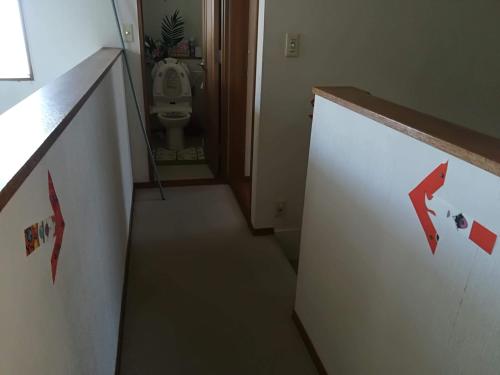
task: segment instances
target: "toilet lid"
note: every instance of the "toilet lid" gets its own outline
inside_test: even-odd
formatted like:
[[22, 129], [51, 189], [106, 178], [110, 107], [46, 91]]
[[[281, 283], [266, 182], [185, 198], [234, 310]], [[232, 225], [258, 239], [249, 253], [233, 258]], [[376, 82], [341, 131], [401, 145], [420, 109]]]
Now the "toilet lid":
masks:
[[186, 98], [191, 98], [191, 86], [189, 77], [185, 66], [174, 59], [166, 59], [157, 63], [153, 70], [154, 78], [153, 90], [155, 99], [158, 98], [168, 101], [173, 101], [177, 102], [179, 99]]
[[165, 76], [163, 79], [163, 92], [165, 96], [173, 98], [177, 97], [182, 96], [182, 85], [180, 76], [176, 69], [171, 68], [167, 68], [165, 72], [164, 71]]

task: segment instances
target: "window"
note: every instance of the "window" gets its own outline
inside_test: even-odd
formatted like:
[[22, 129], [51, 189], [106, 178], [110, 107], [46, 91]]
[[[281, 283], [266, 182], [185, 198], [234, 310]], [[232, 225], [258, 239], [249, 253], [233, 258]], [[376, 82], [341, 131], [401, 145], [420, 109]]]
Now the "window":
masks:
[[29, 80], [33, 79], [31, 69], [26, 41], [24, 28], [19, 0], [0, 0], [0, 80]]

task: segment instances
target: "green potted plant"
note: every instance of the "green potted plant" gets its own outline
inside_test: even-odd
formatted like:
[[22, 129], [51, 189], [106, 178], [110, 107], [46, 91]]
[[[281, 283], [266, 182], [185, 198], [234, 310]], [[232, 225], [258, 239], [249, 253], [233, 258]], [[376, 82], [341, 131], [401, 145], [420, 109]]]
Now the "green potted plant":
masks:
[[185, 22], [178, 9], [171, 15], [166, 15], [163, 19], [161, 27], [161, 33], [165, 50], [167, 54], [167, 58], [170, 54], [170, 51], [178, 45], [184, 38], [184, 26]]

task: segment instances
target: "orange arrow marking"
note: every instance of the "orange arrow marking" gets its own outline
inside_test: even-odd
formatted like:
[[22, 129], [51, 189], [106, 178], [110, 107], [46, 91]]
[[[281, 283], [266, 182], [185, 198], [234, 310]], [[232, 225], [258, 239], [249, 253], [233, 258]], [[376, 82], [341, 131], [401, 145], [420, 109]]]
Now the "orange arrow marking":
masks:
[[[440, 165], [430, 174], [414, 189], [409, 194], [409, 195], [426, 236], [429, 245], [433, 254], [435, 254], [439, 240], [439, 236], [433, 223], [430, 215], [437, 216], [435, 212], [431, 210], [427, 207], [426, 198], [431, 201], [434, 195], [445, 183], [448, 166], [448, 162]], [[469, 235], [469, 239], [486, 252], [491, 255], [497, 241], [497, 235], [476, 221], [474, 221]], [[455, 222], [457, 229], [466, 229], [468, 225], [465, 221], [465, 227], [458, 227], [459, 223]], [[449, 210], [447, 218], [451, 217]], [[463, 218], [462, 214], [458, 215]]]
[[418, 217], [425, 233], [433, 255], [436, 251], [439, 239], [439, 236], [433, 223], [429, 215], [431, 214], [435, 215], [433, 211], [429, 210], [426, 204], [426, 197], [430, 200], [432, 199], [434, 194], [444, 185], [447, 173], [448, 163], [444, 163], [439, 166], [429, 175], [413, 190], [409, 194], [411, 200], [416, 211]]
[[469, 239], [481, 248], [486, 252], [491, 255], [493, 252], [498, 236], [494, 233], [489, 230], [479, 223], [474, 221], [469, 237]]

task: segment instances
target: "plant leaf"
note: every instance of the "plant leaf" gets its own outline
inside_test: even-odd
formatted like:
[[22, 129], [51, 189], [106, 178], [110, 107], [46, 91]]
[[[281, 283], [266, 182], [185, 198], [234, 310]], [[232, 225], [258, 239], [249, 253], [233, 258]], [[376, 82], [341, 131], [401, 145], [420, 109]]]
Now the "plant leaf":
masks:
[[184, 26], [185, 22], [178, 9], [171, 15], [166, 15], [163, 19], [161, 27], [161, 32], [164, 43], [167, 48], [172, 48], [176, 46], [180, 42], [184, 39]]

